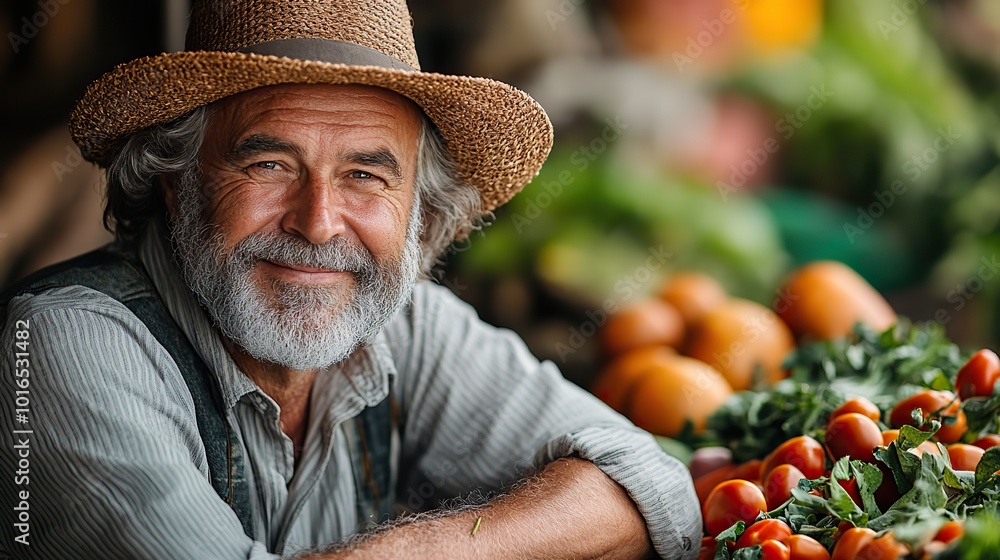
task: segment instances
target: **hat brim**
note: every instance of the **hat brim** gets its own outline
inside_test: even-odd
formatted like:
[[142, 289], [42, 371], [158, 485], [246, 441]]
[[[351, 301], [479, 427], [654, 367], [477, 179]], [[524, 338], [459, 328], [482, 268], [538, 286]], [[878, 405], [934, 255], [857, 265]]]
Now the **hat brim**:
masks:
[[354, 66], [244, 53], [195, 51], [174, 53], [142, 58], [118, 66], [91, 85], [71, 115], [70, 130], [84, 157], [106, 168], [122, 139], [145, 128], [172, 121], [201, 106], [238, 93], [277, 84], [359, 84], [386, 88], [409, 98], [419, 106], [438, 129], [456, 166], [457, 178], [480, 189], [485, 213], [500, 207], [535, 177], [550, 152], [553, 140], [552, 126], [543, 109], [527, 94], [511, 86], [490, 79], [363, 66]]

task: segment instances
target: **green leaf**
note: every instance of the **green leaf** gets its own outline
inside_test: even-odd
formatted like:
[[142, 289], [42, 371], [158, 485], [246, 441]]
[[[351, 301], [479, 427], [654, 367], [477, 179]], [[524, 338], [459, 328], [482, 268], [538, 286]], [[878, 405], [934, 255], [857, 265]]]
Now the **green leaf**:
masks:
[[982, 484], [994, 475], [1000, 468], [1000, 447], [994, 447], [987, 450], [978, 463], [975, 476], [976, 485]]
[[759, 560], [763, 557], [762, 548], [759, 544], [754, 546], [746, 547], [735, 550], [732, 556], [732, 560]]
[[726, 540], [736, 541], [745, 530], [747, 524], [743, 521], [738, 521], [729, 528], [719, 534], [715, 538], [716, 541], [725, 543]]
[[882, 472], [874, 465], [860, 461], [855, 460], [850, 462], [851, 472], [857, 483], [862, 498], [864, 510], [868, 515], [871, 520], [877, 517], [882, 513], [877, 505], [874, 495], [875, 491], [879, 488], [882, 482], [883, 478]]

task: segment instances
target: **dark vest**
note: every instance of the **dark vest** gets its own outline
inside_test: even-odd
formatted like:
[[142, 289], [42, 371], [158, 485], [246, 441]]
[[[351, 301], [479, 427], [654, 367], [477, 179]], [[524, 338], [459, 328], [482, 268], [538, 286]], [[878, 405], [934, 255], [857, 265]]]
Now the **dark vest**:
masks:
[[[113, 244], [36, 272], [0, 295], [0, 318], [6, 323], [8, 302], [18, 295], [42, 292], [53, 288], [78, 285], [88, 287], [103, 293], [125, 305], [146, 327], [171, 356], [182, 374], [194, 402], [198, 427], [205, 449], [211, 482], [220, 498], [226, 502], [238, 516], [247, 535], [253, 539], [253, 527], [250, 504], [250, 489], [244, 474], [244, 453], [235, 432], [237, 428], [225, 407], [217, 378], [209, 369], [169, 313], [144, 267], [133, 253]], [[394, 516], [395, 482], [392, 478], [391, 442], [398, 427], [398, 406], [391, 394], [377, 405], [364, 409], [353, 422], [354, 432], [349, 434], [357, 498], [357, 513], [361, 531]]]

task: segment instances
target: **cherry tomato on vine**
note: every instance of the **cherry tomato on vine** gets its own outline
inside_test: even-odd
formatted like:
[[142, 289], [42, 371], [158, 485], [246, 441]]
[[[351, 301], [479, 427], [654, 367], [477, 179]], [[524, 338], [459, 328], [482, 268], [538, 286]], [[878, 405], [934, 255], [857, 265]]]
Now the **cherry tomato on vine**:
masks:
[[960, 398], [964, 400], [975, 397], [987, 397], [993, 394], [994, 385], [1000, 377], [1000, 359], [994, 351], [987, 349], [982, 349], [976, 353], [962, 366], [957, 375], [955, 384]]
[[975, 471], [985, 451], [979, 447], [972, 445], [956, 443], [947, 447], [948, 453], [953, 469], [957, 471]]
[[763, 519], [749, 526], [739, 538], [736, 543], [736, 549], [762, 544], [765, 540], [772, 540], [781, 541], [792, 535], [792, 530], [787, 524], [780, 520], [774, 519]]
[[858, 413], [868, 417], [877, 423], [881, 418], [881, 410], [869, 400], [863, 397], [855, 397], [846, 401], [830, 414], [829, 421], [843, 414], [850, 413]]
[[827, 426], [824, 441], [832, 456], [835, 460], [846, 456], [866, 462], [874, 462], [873, 450], [883, 444], [883, 437], [879, 426], [870, 418], [860, 413], [848, 412], [831, 420]]
[[754, 482], [742, 480], [729, 480], [718, 484], [709, 495], [704, 505], [703, 511], [704, 527], [710, 535], [717, 535], [739, 521], [751, 524], [767, 506], [763, 493]]
[[764, 482], [764, 492], [769, 511], [775, 509], [787, 501], [791, 496], [791, 490], [797, 487], [799, 481], [806, 477], [799, 469], [792, 465], [788, 464], [778, 466], [771, 470]]
[[772, 469], [782, 464], [791, 464], [800, 470], [806, 478], [813, 479], [825, 475], [825, 453], [821, 444], [810, 436], [798, 436], [783, 443], [779, 446], [765, 459], [761, 469], [761, 476], [764, 480]]
[[831, 560], [853, 560], [858, 556], [858, 552], [874, 539], [877, 534], [873, 529], [854, 527], [844, 532], [837, 541], [834, 547]]

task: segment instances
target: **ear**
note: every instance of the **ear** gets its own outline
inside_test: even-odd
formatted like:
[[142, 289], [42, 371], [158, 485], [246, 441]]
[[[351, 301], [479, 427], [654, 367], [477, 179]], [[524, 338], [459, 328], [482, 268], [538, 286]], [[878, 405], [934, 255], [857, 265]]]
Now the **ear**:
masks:
[[164, 196], [164, 200], [169, 214], [172, 218], [176, 215], [177, 201], [177, 175], [173, 173], [159, 176], [159, 183]]

